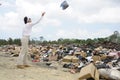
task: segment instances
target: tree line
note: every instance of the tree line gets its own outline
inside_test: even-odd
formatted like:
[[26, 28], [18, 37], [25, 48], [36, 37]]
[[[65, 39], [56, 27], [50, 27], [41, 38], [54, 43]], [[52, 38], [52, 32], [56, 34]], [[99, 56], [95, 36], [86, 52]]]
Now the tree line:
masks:
[[[71, 39], [65, 38], [67, 39], [61, 38], [60, 38], [57, 40], [52, 40], [54, 41], [48, 40], [50, 41], [45, 40], [43, 36], [38, 37], [41, 38], [39, 40], [33, 39], [32, 38], [29, 42], [29, 44], [39, 44], [37, 45], [42, 44], [42, 45], [55, 44], [77, 44], [81, 45], [88, 44], [101, 43], [107, 41], [113, 42], [116, 43], [120, 43], [120, 36], [118, 31], [115, 31], [114, 34], [113, 34], [108, 37], [103, 38], [99, 38], [89, 39], [91, 38], [85, 39]], [[17, 45], [21, 45], [21, 39], [14, 39], [10, 38], [6, 40], [4, 39], [0, 39], [0, 46], [3, 45], [11, 45], [16, 44]]]
[[0, 39], [0, 45], [11, 45], [16, 44], [17, 45], [21, 45], [21, 40], [20, 39], [16, 39], [8, 38], [10, 39], [5, 40], [7, 39]]

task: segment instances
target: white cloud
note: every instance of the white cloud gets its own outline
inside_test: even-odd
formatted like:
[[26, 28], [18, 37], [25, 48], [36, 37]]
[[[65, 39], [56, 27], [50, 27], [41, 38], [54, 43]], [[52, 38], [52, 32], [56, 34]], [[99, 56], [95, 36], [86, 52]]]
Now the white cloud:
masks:
[[[110, 34], [114, 32], [112, 32], [108, 29], [101, 29], [99, 30], [98, 30], [94, 32], [89, 32], [88, 34], [88, 38], [95, 38], [100, 37], [98, 38], [104, 37], [102, 38], [112, 35]], [[90, 35], [89, 36], [89, 34], [90, 34]]]
[[120, 23], [120, 15], [119, 17], [120, 12], [120, 8], [119, 7], [117, 8], [105, 8], [101, 9], [101, 10], [98, 14], [94, 14], [90, 16], [84, 17], [83, 18], [84, 22], [91, 23]]
[[[16, 33], [20, 30], [22, 30], [23, 25], [24, 27], [23, 21], [23, 17], [26, 16], [31, 17], [33, 21], [33, 22], [37, 20], [42, 15], [40, 14], [44, 11], [46, 11], [46, 16], [45, 14], [44, 18], [40, 24], [36, 25], [36, 28], [33, 28], [33, 35], [37, 36], [41, 34], [38, 32], [42, 32], [46, 30], [43, 29], [47, 28], [48, 29], [47, 32], [52, 26], [57, 29], [53, 32], [57, 33], [55, 35], [51, 34], [44, 34], [50, 38], [55, 39], [62, 37], [65, 38], [90, 38], [99, 37], [103, 37], [110, 34], [112, 30], [108, 29], [102, 29], [94, 31], [93, 33], [91, 32], [87, 29], [81, 29], [79, 28], [79, 24], [84, 24], [88, 25], [88, 23], [93, 24], [99, 23], [102, 24], [110, 24], [108, 23], [115, 24], [120, 23], [120, 15], [119, 17], [120, 11], [120, 7], [117, 1], [119, 0], [70, 0], [66, 1], [68, 2], [70, 6], [65, 10], [62, 10], [60, 7], [61, 0], [15, 0], [15, 2], [13, 3], [6, 0], [7, 1], [2, 0], [6, 8], [6, 9], [13, 8], [6, 12], [2, 11], [3, 14], [0, 14], [0, 30], [3, 31], [13, 31]], [[73, 22], [73, 25], [75, 24], [77, 29], [72, 30], [68, 28], [67, 30], [66, 28], [60, 29], [61, 25], [62, 27], [65, 25], [69, 26], [69, 23], [72, 24], [71, 22]], [[103, 33], [98, 33], [98, 32], [102, 32]], [[70, 26], [71, 28], [71, 24]], [[47, 33], [46, 31], [45, 33]], [[49, 31], [48, 33], [50, 33]]]
[[17, 9], [16, 7], [18, 13], [19, 11], [19, 14], [24, 15], [33, 16], [34, 15], [38, 15], [39, 14], [40, 16], [41, 12], [41, 11], [43, 7], [43, 6], [39, 4], [35, 4], [28, 2], [25, 0], [16, 0], [16, 5]]
[[95, 22], [100, 23], [120, 23], [120, 16], [119, 18], [120, 10], [120, 6], [114, 4], [117, 4], [117, 2], [115, 3], [116, 2], [112, 0], [108, 1], [110, 0], [78, 0], [76, 1], [72, 0], [71, 3], [71, 7], [72, 11], [70, 16], [73, 16], [75, 20], [76, 19], [79, 19], [77, 20], [81, 23], [97, 23]]
[[58, 30], [57, 34], [55, 36], [58, 38], [72, 38], [83, 39], [92, 38], [93, 39], [99, 37], [105, 37], [111, 35], [112, 32], [110, 30], [106, 29], [102, 29], [92, 32], [88, 30], [84, 29], [75, 29], [71, 31], [63, 30]]
[[44, 18], [41, 24], [43, 24], [44, 26], [48, 26], [46, 25], [57, 27], [61, 25], [61, 21], [60, 21], [56, 19], [49, 19], [45, 18], [45, 20]]
[[16, 0], [17, 11], [19, 14], [19, 15], [23, 17], [23, 14], [25, 17], [25, 15], [30, 17], [33, 18], [33, 22], [41, 16], [41, 13], [45, 11], [46, 13], [44, 21], [43, 20], [44, 26], [46, 24], [47, 25], [52, 24], [56, 26], [58, 26], [62, 23], [58, 20], [60, 19], [55, 18], [59, 16], [58, 12], [59, 14], [59, 9], [58, 11], [59, 7], [55, 7], [58, 5], [54, 3], [45, 4], [47, 5], [43, 5], [40, 3], [45, 1], [37, 1], [33, 2], [33, 1], [30, 2], [26, 0]]
[[0, 6], [5, 7], [10, 7], [8, 8], [13, 7], [14, 7], [14, 5], [4, 0], [1, 0], [0, 2], [2, 5]]
[[1, 28], [0, 29], [5, 30], [9, 30], [7, 31], [12, 30], [18, 29], [17, 28], [18, 25], [19, 27], [19, 18], [17, 13], [13, 12], [8, 12], [10, 13], [7, 13], [2, 16], [0, 16], [0, 20], [1, 24], [0, 23]]

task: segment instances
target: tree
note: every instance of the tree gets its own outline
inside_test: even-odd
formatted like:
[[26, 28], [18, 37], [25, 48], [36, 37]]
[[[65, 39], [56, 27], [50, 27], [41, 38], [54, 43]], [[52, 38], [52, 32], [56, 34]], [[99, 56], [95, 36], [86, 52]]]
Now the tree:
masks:
[[95, 42], [91, 39], [89, 37], [86, 41], [86, 44], [91, 44]]
[[21, 40], [19, 39], [14, 39], [13, 43], [17, 45], [21, 45]]
[[64, 39], [62, 38], [60, 38], [56, 41], [60, 44], [62, 44], [62, 43]]
[[118, 31], [114, 31], [114, 33], [112, 35], [108, 37], [109, 41], [117, 43], [119, 43], [120, 39], [120, 35]]
[[13, 44], [13, 42], [12, 38], [9, 38], [8, 40], [8, 44], [11, 45]]
[[29, 41], [31, 45], [32, 44], [35, 44], [35, 40], [33, 39]]
[[44, 37], [42, 36], [38, 37], [40, 38], [40, 42], [43, 42], [44, 41]]
[[106, 38], [98, 38], [98, 42], [102, 43], [102, 42], [106, 41]]
[[6, 45], [7, 43], [8, 42], [4, 39], [0, 39], [0, 47], [2, 45]]
[[61, 38], [60, 38], [56, 41], [61, 42], [65, 39]]

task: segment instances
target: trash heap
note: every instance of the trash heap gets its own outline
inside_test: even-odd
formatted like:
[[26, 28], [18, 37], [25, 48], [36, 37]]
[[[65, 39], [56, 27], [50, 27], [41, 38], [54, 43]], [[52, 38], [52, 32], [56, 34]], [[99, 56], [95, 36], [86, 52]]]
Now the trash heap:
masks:
[[[31, 58], [31, 60], [34, 64], [35, 62], [42, 63], [44, 62], [46, 66], [54, 66], [57, 70], [57, 67], [53, 64], [60, 63], [60, 66], [65, 69], [68, 69], [70, 73], [75, 74], [75, 73], [79, 74], [78, 80], [120, 80], [120, 52], [118, 48], [114, 49], [116, 48], [105, 47], [101, 45], [100, 45], [96, 47], [94, 44], [94, 48], [88, 47], [68, 45], [64, 46], [63, 45], [53, 46], [55, 45], [49, 46], [33, 45], [29, 45], [29, 55]], [[19, 55], [21, 47], [16, 45], [6, 45], [8, 46], [4, 46], [0, 47], [0, 52], [5, 52], [3, 53], [9, 54], [13, 57], [17, 57]], [[110, 43], [109, 46], [111, 45]], [[59, 66], [58, 64], [57, 66]]]

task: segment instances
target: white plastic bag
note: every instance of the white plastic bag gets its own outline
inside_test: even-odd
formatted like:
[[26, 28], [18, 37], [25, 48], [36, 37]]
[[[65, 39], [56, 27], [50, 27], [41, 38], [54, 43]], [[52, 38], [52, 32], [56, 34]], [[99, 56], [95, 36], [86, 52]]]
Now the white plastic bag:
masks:
[[120, 71], [113, 69], [99, 69], [100, 76], [101, 76], [107, 79], [120, 80]]

